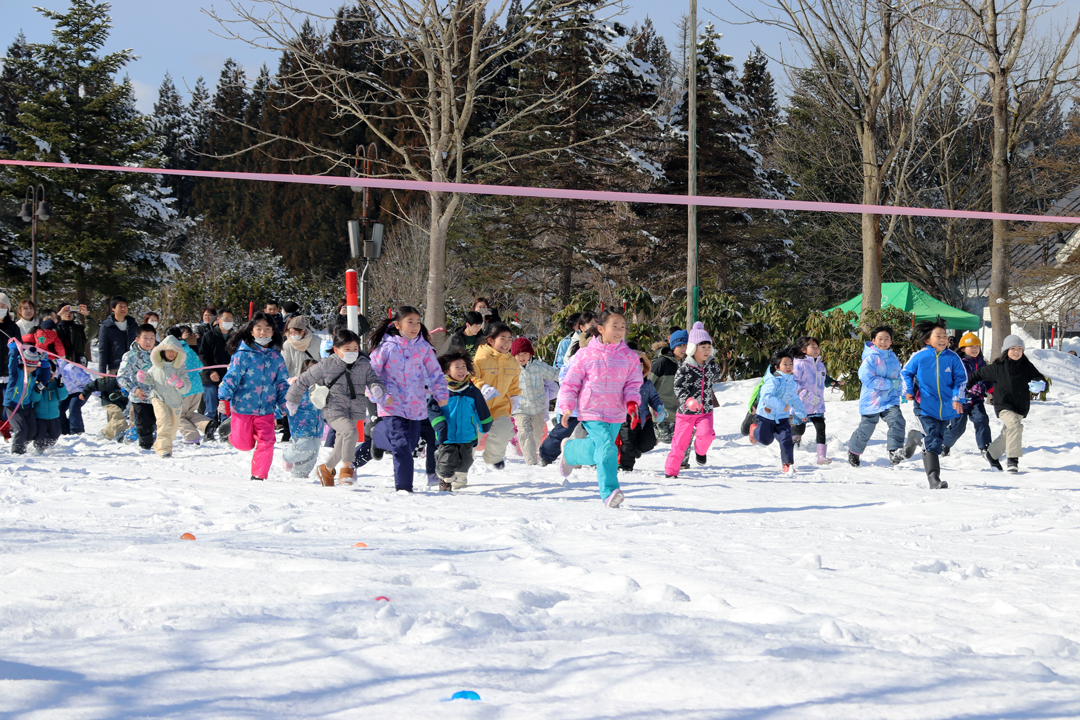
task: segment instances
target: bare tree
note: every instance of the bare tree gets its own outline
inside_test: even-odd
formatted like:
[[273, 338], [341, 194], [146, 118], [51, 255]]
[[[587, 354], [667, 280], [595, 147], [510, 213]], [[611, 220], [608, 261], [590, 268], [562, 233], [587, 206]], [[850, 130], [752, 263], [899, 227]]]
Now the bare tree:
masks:
[[[230, 0], [238, 19], [227, 19], [212, 13], [228, 34], [255, 45], [286, 52], [293, 68], [273, 84], [289, 104], [316, 101], [330, 104], [343, 126], [327, 130], [328, 135], [362, 125], [396, 156], [400, 174], [414, 180], [461, 183], [522, 158], [538, 154], [553, 155], [566, 147], [527, 151], [510, 157], [490, 150], [502, 140], [529, 125], [528, 132], [542, 133], [555, 126], [539, 121], [524, 124], [523, 119], [537, 119], [603, 72], [607, 58], [572, 81], [558, 77], [532, 93], [515, 95], [513, 103], [504, 102], [509, 68], [529, 66], [530, 56], [558, 42], [558, 33], [575, 29], [575, 23], [595, 24], [594, 16], [613, 12], [613, 4], [602, 0], [583, 21], [576, 0], [533, 0], [502, 29], [497, 22], [505, 17], [512, 0], [387, 0], [331, 17], [302, 12], [285, 0], [260, 0], [253, 6]], [[445, 317], [446, 238], [451, 222], [463, 204], [461, 193], [434, 191], [427, 193], [430, 206], [425, 321], [430, 328], [443, 326]], [[363, 31], [321, 37], [319, 43], [301, 42], [297, 18], [365, 26]], [[359, 54], [378, 56], [380, 67], [398, 69], [394, 80], [379, 72], [343, 68], [337, 57]], [[305, 143], [309, 152], [327, 159], [339, 167], [350, 163], [351, 157], [337, 149]], [[268, 142], [291, 139], [256, 128]], [[627, 124], [616, 122], [607, 134], [618, 134]], [[256, 31], [254, 40], [242, 36], [252, 28]], [[624, 51], [608, 47], [608, 57]], [[545, 122], [570, 122], [570, 118]]]
[[[769, 17], [742, 10], [752, 20], [785, 29], [821, 77], [821, 85], [858, 142], [861, 164], [862, 204], [885, 205], [895, 202], [896, 179], [916, 166], [912, 138], [931, 101], [939, 95], [950, 55], [942, 46], [948, 42], [925, 43], [915, 23], [890, 0], [770, 0], [764, 4], [774, 12]], [[861, 219], [863, 312], [881, 309], [882, 250], [898, 219], [894, 215], [884, 226], [880, 214], [862, 214]], [[922, 13], [934, 14], [932, 6], [922, 9]]]
[[[960, 39], [967, 47], [976, 49], [976, 53], [964, 52], [957, 57], [972, 66], [976, 71], [968, 84], [971, 97], [989, 105], [993, 119], [991, 193], [991, 206], [994, 213], [1010, 213], [1010, 158], [1034, 119], [1059, 88], [1080, 78], [1077, 63], [1069, 60], [1080, 32], [1080, 14], [1071, 29], [1051, 39], [1049, 35], [1036, 35], [1032, 28], [1034, 21], [1059, 5], [1033, 4], [1032, 0], [944, 0], [938, 4], [943, 8], [970, 17], [963, 29], [946, 28], [942, 35]], [[992, 355], [996, 357], [1011, 328], [1009, 304], [1009, 225], [1003, 220], [994, 220], [991, 271], [988, 299], [993, 330]]]

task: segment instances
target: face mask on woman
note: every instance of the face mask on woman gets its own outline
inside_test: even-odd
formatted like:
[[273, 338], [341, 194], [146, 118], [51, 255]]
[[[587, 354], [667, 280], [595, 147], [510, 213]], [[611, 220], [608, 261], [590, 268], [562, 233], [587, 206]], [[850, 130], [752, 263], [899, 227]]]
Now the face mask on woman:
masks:
[[158, 327], [159, 323], [158, 321], [150, 321], [147, 323], [156, 329]]
[[1, 320], [5, 319], [8, 313], [8, 309], [6, 308], [0, 308], [0, 320]]

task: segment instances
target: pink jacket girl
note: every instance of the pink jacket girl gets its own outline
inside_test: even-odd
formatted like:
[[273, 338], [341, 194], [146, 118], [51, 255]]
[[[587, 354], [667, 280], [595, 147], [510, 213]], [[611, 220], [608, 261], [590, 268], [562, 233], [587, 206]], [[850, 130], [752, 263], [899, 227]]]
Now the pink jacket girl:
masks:
[[612, 344], [594, 341], [577, 353], [577, 358], [567, 373], [560, 388], [557, 406], [564, 415], [569, 416], [576, 408], [580, 421], [597, 421], [621, 424], [625, 419], [627, 402], [641, 403], [639, 389], [643, 381], [639, 355], [623, 342]]

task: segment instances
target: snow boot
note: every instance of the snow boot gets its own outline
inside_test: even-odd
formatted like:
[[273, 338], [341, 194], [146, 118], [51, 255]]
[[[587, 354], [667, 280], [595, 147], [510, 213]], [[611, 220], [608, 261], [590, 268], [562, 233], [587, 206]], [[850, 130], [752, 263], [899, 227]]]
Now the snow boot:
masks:
[[983, 452], [984, 458], [988, 461], [991, 467], [999, 471], [1003, 471], [1003, 467], [998, 459], [990, 454], [989, 449], [988, 449]]
[[623, 492], [617, 487], [608, 497], [604, 502], [606, 506], [613, 509], [620, 507], [625, 498]]
[[1019, 458], [1007, 458], [1007, 472], [1012, 473], [1019, 473]]
[[916, 449], [918, 448], [922, 441], [922, 433], [917, 430], [912, 430], [908, 432], [904, 447], [904, 453], [905, 459], [909, 459], [913, 456]]
[[335, 470], [328, 468], [325, 464], [321, 464], [316, 467], [317, 475], [322, 486], [327, 487], [333, 487], [335, 483], [334, 479], [335, 475]]
[[801, 448], [802, 435], [793, 436], [792, 441], [793, 439], [793, 446], [796, 448]]
[[832, 460], [827, 455], [827, 444], [817, 444], [817, 464], [822, 465], [832, 464]]
[[354, 485], [354, 473], [353, 468], [350, 463], [343, 463], [338, 472], [338, 479], [337, 481], [339, 485]]
[[439, 479], [439, 492], [452, 492], [452, 486], [451, 482]]
[[501, 471], [505, 469], [505, 461], [500, 461], [491, 465], [491, 467], [497, 470]]
[[455, 491], [463, 489], [467, 486], [467, 476], [459, 478], [460, 474], [456, 474], [454, 479], [451, 483], [451, 489]]
[[891, 465], [897, 465], [910, 457], [911, 456], [906, 455], [906, 450], [902, 448], [896, 450], [890, 451], [889, 456]]
[[856, 468], [860, 466], [860, 456], [850, 451], [848, 453], [848, 461], [851, 466]]
[[707, 455], [702, 454], [698, 454], [695, 452], [696, 463], [700, 466], [704, 466], [707, 462]]
[[951, 448], [948, 446], [943, 446], [942, 452], [941, 455], [942, 457], [946, 457], [950, 455]]
[[930, 488], [933, 489], [948, 489], [948, 484], [940, 480], [940, 468], [938, 455], [924, 451], [923, 456], [923, 460]]

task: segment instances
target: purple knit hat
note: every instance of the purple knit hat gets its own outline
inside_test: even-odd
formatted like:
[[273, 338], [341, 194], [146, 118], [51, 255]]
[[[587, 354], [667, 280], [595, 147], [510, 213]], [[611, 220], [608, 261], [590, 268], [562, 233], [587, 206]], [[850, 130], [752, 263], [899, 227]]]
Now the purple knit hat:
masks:
[[702, 343], [707, 343], [712, 344], [712, 339], [704, 327], [703, 323], [699, 321], [695, 322], [689, 334], [689, 341], [687, 345], [687, 357], [693, 357], [696, 352], [697, 346]]

